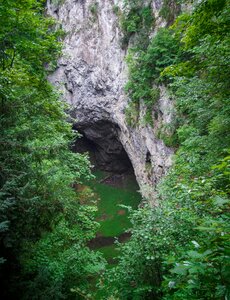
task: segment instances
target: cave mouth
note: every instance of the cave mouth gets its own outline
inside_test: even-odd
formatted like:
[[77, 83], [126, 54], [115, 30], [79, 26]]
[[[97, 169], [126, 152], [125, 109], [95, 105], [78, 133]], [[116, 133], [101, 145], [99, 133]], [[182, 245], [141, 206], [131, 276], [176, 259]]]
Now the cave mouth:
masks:
[[100, 226], [96, 235], [93, 239], [88, 242], [88, 247], [93, 250], [100, 251], [111, 267], [117, 264], [117, 257], [119, 253], [116, 249], [117, 245], [114, 243], [117, 239], [120, 243], [126, 242], [130, 237], [130, 233], [125, 232], [132, 226], [129, 217], [129, 212], [124, 209], [121, 205], [128, 206], [137, 209], [142, 199], [140, 193], [137, 192], [139, 189], [131, 162], [119, 138], [120, 134], [120, 128], [114, 123], [106, 121], [100, 121], [73, 127], [81, 134], [81, 138], [76, 139], [74, 146], [73, 151], [83, 153], [88, 151], [91, 163], [95, 166], [93, 172], [95, 178], [84, 183], [88, 187], [93, 191], [94, 198], [97, 202], [97, 211], [95, 217]]
[[82, 136], [76, 140], [74, 146], [74, 151], [82, 153], [84, 152], [88, 152], [90, 157], [91, 163], [98, 169], [109, 172], [113, 173], [120, 174], [133, 170], [131, 162], [124, 148], [119, 139], [119, 134], [120, 128], [115, 124], [111, 122], [107, 121], [100, 121], [92, 123], [81, 125], [75, 125], [73, 129], [77, 130]]

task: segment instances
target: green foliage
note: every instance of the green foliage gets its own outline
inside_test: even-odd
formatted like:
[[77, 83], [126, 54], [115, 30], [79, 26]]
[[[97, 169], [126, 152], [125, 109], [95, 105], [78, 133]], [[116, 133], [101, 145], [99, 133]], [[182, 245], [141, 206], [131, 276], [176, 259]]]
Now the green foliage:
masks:
[[[187, 18], [180, 17], [175, 26], [175, 30], [183, 28], [182, 40], [184, 43], [184, 48], [188, 49], [191, 54], [191, 58], [179, 70], [178, 66], [168, 68], [163, 72], [167, 73], [173, 80], [172, 88], [177, 98], [176, 104], [180, 120], [181, 126], [178, 131], [179, 138], [181, 139], [181, 143], [197, 148], [197, 165], [204, 160], [206, 161], [206, 167], [211, 165], [223, 154], [223, 150], [229, 147], [229, 134], [228, 130], [230, 122], [229, 115], [229, 91], [228, 87], [229, 83], [229, 53], [227, 44], [229, 43], [229, 34], [226, 28], [227, 18], [226, 11], [229, 6], [225, 1], [208, 1], [204, 3], [202, 2], [193, 13], [190, 26], [184, 27], [188, 22]], [[189, 151], [189, 155], [193, 156]]]
[[166, 21], [168, 26], [171, 25], [180, 12], [181, 8], [180, 7], [180, 0], [163, 0], [162, 8], [161, 9], [159, 13], [159, 15], [163, 17]]
[[[229, 67], [229, 53], [227, 44], [229, 43], [229, 33], [226, 25], [228, 21], [229, 1], [202, 1], [196, 8], [191, 17], [181, 15], [174, 26], [177, 35], [181, 34], [184, 50], [191, 52], [191, 58], [185, 63], [167, 69], [163, 72], [172, 76], [174, 82], [171, 86], [177, 97], [177, 110], [181, 117], [181, 123], [177, 132], [181, 146], [178, 152], [173, 176], [179, 178], [184, 184], [188, 185], [189, 181], [196, 181], [196, 186], [191, 189], [192, 201], [200, 205], [205, 200], [205, 206], [201, 209], [206, 211], [206, 216], [197, 222], [197, 231], [204, 235], [203, 239], [195, 239], [197, 250], [191, 249], [178, 256], [174, 262], [174, 267], [164, 283], [166, 294], [165, 299], [221, 299], [229, 297], [229, 237], [227, 233], [229, 229], [229, 155], [210, 172], [209, 168], [220, 158], [226, 155], [225, 149], [229, 148], [230, 142], [228, 127], [230, 123], [229, 116]], [[207, 187], [212, 188], [208, 195], [206, 191]], [[195, 178], [202, 175], [200, 181]]]
[[151, 209], [147, 206], [134, 212], [131, 220], [133, 224], [132, 235], [130, 242], [120, 248], [121, 252], [118, 266], [112, 270], [107, 272], [105, 279], [109, 281], [105, 283], [108, 288], [106, 296], [113, 294], [122, 299], [160, 299], [161, 295], [160, 287], [163, 274], [162, 261], [164, 256], [172, 250], [175, 254], [180, 248], [181, 244], [185, 246], [189, 241], [188, 237], [194, 233], [190, 226], [194, 221], [194, 216], [187, 210], [180, 209], [176, 211], [169, 207], [165, 207], [164, 211], [160, 208]]
[[[158, 83], [164, 80], [174, 93], [178, 122], [176, 132], [178, 149], [174, 159], [174, 164], [164, 181], [158, 186], [157, 207], [144, 207], [132, 212], [132, 236], [129, 242], [120, 246], [119, 263], [115, 268], [105, 273], [101, 285], [105, 299], [115, 298], [126, 299], [211, 299], [220, 300], [229, 298], [229, 225], [230, 159], [226, 149], [230, 149], [229, 126], [230, 122], [229, 99], [229, 33], [228, 29], [229, 13], [229, 0], [204, 0], [199, 2], [191, 15], [183, 15], [178, 18], [171, 29], [162, 29], [150, 42], [146, 37], [152, 23], [149, 7], [144, 5], [142, 1], [126, 1], [124, 8], [124, 30], [128, 39], [143, 32], [146, 43], [131, 50], [128, 58], [130, 77], [126, 89], [131, 98], [130, 105], [126, 112], [131, 126], [138, 121], [138, 108], [141, 101], [145, 102], [148, 114], [159, 97]], [[48, 73], [54, 67], [61, 48], [57, 41], [61, 36], [61, 32], [55, 31], [53, 20], [43, 17], [43, 2], [33, 0], [19, 1], [8, 0], [0, 3], [0, 123], [1, 129], [0, 152], [0, 190], [1, 280], [8, 290], [2, 297], [15, 298], [15, 294], [22, 299], [74, 299], [87, 296], [87, 289], [94, 276], [104, 268], [104, 262], [97, 253], [91, 253], [85, 245], [94, 235], [98, 225], [94, 220], [96, 209], [90, 194], [78, 196], [72, 188], [74, 182], [81, 182], [82, 178], [90, 178], [89, 163], [86, 156], [69, 152], [69, 146], [75, 136], [66, 120], [65, 107], [46, 79]], [[168, 134], [167, 128], [163, 128], [162, 132]]]
[[177, 127], [177, 123], [176, 121], [173, 125], [172, 123], [168, 125], [163, 125], [159, 128], [157, 133], [157, 137], [163, 141], [166, 146], [171, 147], [177, 147], [179, 142], [178, 141], [178, 134], [176, 131]]
[[150, 125], [152, 128], [154, 125], [152, 113], [152, 109], [151, 107], [147, 107], [143, 121], [145, 126], [148, 125]]
[[98, 16], [99, 6], [98, 2], [93, 2], [91, 5], [90, 3], [89, 10], [92, 16], [91, 15], [90, 19], [93, 23], [97, 21]]
[[99, 3], [95, 2], [94, 3], [90, 5], [89, 9], [92, 14], [92, 15], [96, 16], [98, 12], [98, 4]]
[[[166, 67], [179, 61], [182, 54], [180, 51], [179, 43], [179, 39], [175, 37], [169, 29], [163, 29], [159, 30], [156, 36], [150, 41], [148, 37], [153, 26], [154, 20], [151, 6], [147, 6], [141, 1], [125, 1], [124, 4], [123, 14], [121, 18], [121, 27], [124, 34], [123, 41], [126, 46], [127, 46], [131, 36], [135, 33], [134, 39], [133, 41], [134, 47], [130, 49], [126, 58], [129, 70], [129, 80], [125, 88], [126, 92], [130, 97], [132, 102], [139, 103], [142, 99], [147, 107], [144, 121], [153, 126], [152, 112], [153, 106], [159, 98], [160, 92], [155, 84], [159, 83], [158, 79], [161, 72]], [[127, 122], [137, 124], [136, 122], [131, 122], [131, 113], [133, 109], [128, 107], [127, 110]], [[135, 114], [133, 119], [136, 119]]]
[[211, 170], [208, 178], [201, 177], [182, 181], [175, 173], [174, 168], [159, 188], [160, 206], [152, 208], [146, 207], [134, 212], [131, 220], [133, 224], [131, 240], [124, 245], [120, 245], [119, 265], [108, 272], [104, 275], [102, 289], [105, 295], [104, 299], [108, 299], [110, 295], [123, 299], [222, 299], [228, 295], [230, 265], [229, 267], [229, 200], [225, 189], [229, 190], [229, 155], [222, 162]]
[[155, 37], [151, 40], [149, 45], [146, 50], [137, 52], [134, 48], [129, 50], [129, 53], [126, 58], [129, 70], [129, 80], [125, 87], [125, 89], [132, 102], [139, 103], [142, 99], [147, 107], [147, 114], [146, 118], [151, 124], [152, 120], [152, 112], [153, 106], [158, 100], [160, 96], [160, 91], [156, 84], [163, 80], [159, 78], [161, 73], [165, 68], [178, 62], [182, 59], [183, 53], [180, 49], [180, 42], [173, 34], [173, 32], [169, 29], [162, 28], [158, 32]]
[[[228, 155], [220, 164], [215, 166], [212, 172], [212, 176], [208, 178], [202, 178], [200, 181], [196, 179], [196, 188], [191, 191], [192, 197], [196, 196], [200, 201], [195, 204], [199, 206], [207, 212], [203, 218], [198, 219], [196, 230], [203, 235], [203, 239], [196, 238], [192, 243], [193, 245], [189, 250], [184, 252], [178, 258], [166, 261], [167, 266], [175, 265], [170, 271], [171, 274], [166, 277], [164, 283], [164, 287], [166, 294], [165, 299], [221, 299], [229, 297], [229, 277], [230, 271], [229, 256], [230, 252], [229, 241], [229, 200], [227, 192], [229, 192], [229, 173], [230, 161]], [[201, 198], [205, 203], [205, 207], [201, 207]], [[208, 188], [210, 194], [208, 199], [207, 195]]]
[[152, 39], [146, 51], [141, 51], [137, 54], [134, 50], [131, 49], [128, 57], [127, 58], [127, 64], [128, 62], [130, 76], [129, 81], [126, 86], [126, 90], [130, 96], [133, 101], [138, 102], [141, 98], [147, 103], [155, 104], [153, 103], [158, 100], [159, 94], [159, 89], [153, 89], [154, 82], [158, 82], [160, 74], [166, 67], [174, 64], [180, 61], [181, 54], [180, 53], [179, 41], [174, 37], [171, 30], [162, 28], [158, 32], [156, 36]]
[[113, 8], [112, 8], [115, 15], [119, 16], [120, 12], [120, 9], [118, 5], [114, 5]]
[[[84, 178], [90, 178], [90, 165], [86, 155], [72, 153], [69, 149], [72, 142], [76, 136], [67, 122], [66, 107], [60, 100], [58, 95], [53, 89], [46, 78], [55, 65], [58, 57], [61, 52], [61, 45], [58, 41], [63, 33], [55, 29], [55, 24], [52, 19], [44, 16], [44, 2], [34, 0], [16, 1], [8, 0], [0, 3], [0, 124], [1, 131], [0, 150], [0, 219], [1, 241], [1, 264], [4, 260], [1, 271], [1, 281], [5, 287], [5, 293], [3, 297], [27, 299], [50, 299], [54, 288], [55, 299], [62, 299], [73, 282], [68, 280], [72, 275], [75, 281], [74, 286], [87, 284], [88, 278], [94, 272], [99, 272], [99, 267], [93, 269], [93, 265], [102, 265], [97, 255], [90, 252], [85, 246], [86, 242], [95, 232], [96, 224], [93, 220], [94, 209], [90, 207], [80, 207], [80, 202], [72, 186], [74, 182], [80, 182]], [[92, 269], [84, 267], [86, 260], [92, 262]], [[80, 275], [78, 269], [83, 270]]]
[[139, 108], [137, 103], [133, 102], [132, 102], [126, 107], [125, 114], [126, 120], [128, 125], [132, 127], [136, 127], [134, 126], [138, 123], [139, 117]]
[[124, 1], [123, 12], [120, 16], [120, 25], [123, 33], [123, 37], [121, 43], [122, 48], [127, 48], [130, 39], [135, 33], [135, 45], [140, 48], [144, 48], [147, 47], [149, 40], [149, 34], [151, 30], [154, 25], [155, 20], [152, 12], [151, 5], [147, 4], [142, 0], [128, 0]]
[[[84, 242], [92, 238], [92, 234], [87, 227], [83, 231], [79, 224], [70, 227], [70, 224], [64, 220], [61, 220], [52, 232], [46, 234], [38, 242], [33, 245], [25, 243], [22, 258], [21, 257], [23, 268], [22, 277], [27, 278], [29, 274], [33, 274], [33, 280], [27, 280], [21, 284], [27, 289], [24, 299], [31, 299], [32, 296], [35, 299], [48, 299], [52, 298], [59, 299], [63, 298], [68, 299], [76, 299], [74, 294], [70, 290], [77, 287], [83, 291], [89, 286], [89, 280], [93, 278], [95, 274], [100, 272], [105, 267], [105, 262], [98, 253], [90, 251], [86, 246]], [[75, 217], [77, 222], [82, 221], [86, 224], [86, 220], [80, 213]], [[92, 214], [89, 210], [88, 214]], [[94, 225], [94, 229], [98, 228]]]
[[[104, 299], [108, 299], [111, 295], [119, 299], [213, 299], [217, 300], [228, 299], [230, 295], [229, 286], [230, 269], [229, 260], [230, 253], [229, 242], [229, 218], [230, 166], [229, 154], [226, 149], [230, 149], [229, 124], [229, 52], [228, 48], [229, 40], [229, 32], [227, 25], [229, 18], [229, 1], [206, 0], [198, 2], [191, 15], [181, 15], [172, 26], [173, 34], [166, 37], [167, 43], [171, 40], [172, 47], [165, 47], [160, 56], [161, 39], [157, 42], [151, 42], [147, 50], [154, 45], [149, 53], [153, 63], [153, 70], [149, 71], [142, 62], [146, 56], [145, 52], [133, 55], [129, 60], [131, 79], [127, 88], [135, 104], [146, 96], [146, 88], [143, 82], [149, 82], [152, 78], [156, 81], [164, 79], [174, 94], [177, 116], [177, 125], [173, 127], [176, 132], [176, 144], [179, 148], [174, 158], [174, 164], [169, 173], [158, 187], [158, 206], [150, 208], [145, 207], [133, 213], [132, 221], [133, 225], [131, 239], [126, 245], [120, 246], [119, 262], [116, 268], [106, 273], [102, 287], [106, 295]], [[168, 134], [167, 128], [163, 128], [162, 132]], [[149, 88], [153, 85], [152, 81]]]

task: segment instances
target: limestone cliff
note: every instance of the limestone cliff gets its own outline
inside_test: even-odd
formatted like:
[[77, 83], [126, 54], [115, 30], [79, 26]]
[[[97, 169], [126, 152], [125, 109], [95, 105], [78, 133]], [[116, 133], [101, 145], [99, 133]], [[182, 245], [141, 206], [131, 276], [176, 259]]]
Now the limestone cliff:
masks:
[[[48, 13], [57, 19], [66, 33], [63, 55], [59, 61], [57, 70], [50, 77], [50, 81], [62, 89], [64, 98], [70, 105], [70, 114], [74, 120], [74, 126], [86, 135], [89, 140], [93, 140], [100, 144], [105, 156], [120, 150], [118, 144], [122, 144], [129, 157], [134, 169], [137, 180], [142, 190], [143, 196], [147, 195], [149, 190], [144, 187], [149, 186], [153, 188], [170, 166], [173, 149], [166, 147], [164, 143], [156, 137], [156, 130], [159, 122], [169, 123], [171, 118], [172, 103], [165, 89], [161, 86], [161, 94], [157, 105], [158, 119], [154, 128], [145, 124], [139, 124], [134, 128], [129, 127], [126, 121], [125, 110], [128, 100], [124, 92], [124, 86], [127, 81], [127, 69], [125, 61], [126, 51], [121, 49], [120, 42], [122, 34], [119, 28], [119, 22], [114, 10], [115, 5], [122, 8], [122, 0], [66, 0], [61, 4], [56, 4], [49, 0], [47, 4]], [[166, 25], [158, 16], [162, 4], [162, 0], [154, 0], [151, 5], [156, 18], [156, 28]], [[141, 109], [142, 114], [145, 110], [144, 105]]]

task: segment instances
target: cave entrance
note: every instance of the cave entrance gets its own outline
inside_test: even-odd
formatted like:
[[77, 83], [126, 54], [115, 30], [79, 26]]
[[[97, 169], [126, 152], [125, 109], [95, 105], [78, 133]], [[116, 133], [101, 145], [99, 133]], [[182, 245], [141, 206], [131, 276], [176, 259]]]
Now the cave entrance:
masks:
[[88, 152], [90, 156], [91, 163], [98, 169], [109, 172], [121, 174], [132, 170], [132, 165], [128, 156], [121, 143], [119, 139], [119, 128], [116, 124], [106, 121], [100, 121], [95, 123], [74, 127], [83, 136], [76, 140], [74, 147], [74, 151], [79, 152]]
[[[114, 243], [117, 238], [120, 243], [126, 242], [130, 238], [130, 234], [126, 232], [131, 226], [129, 216], [129, 212], [125, 207], [129, 206], [136, 210], [141, 201], [141, 196], [138, 192], [139, 188], [137, 183], [131, 163], [119, 139], [119, 127], [111, 122], [103, 121], [74, 127], [83, 136], [77, 139], [73, 150], [80, 153], [88, 152], [91, 158], [91, 162], [94, 166], [93, 174], [95, 175], [95, 178], [81, 185], [79, 191], [81, 193], [87, 192], [87, 195], [92, 195], [94, 202], [96, 199], [97, 205], [96, 219], [100, 224], [100, 228], [95, 237], [87, 244], [90, 248], [101, 252], [111, 266], [117, 263], [116, 258], [119, 254], [117, 247]], [[93, 193], [89, 193], [88, 187]]]

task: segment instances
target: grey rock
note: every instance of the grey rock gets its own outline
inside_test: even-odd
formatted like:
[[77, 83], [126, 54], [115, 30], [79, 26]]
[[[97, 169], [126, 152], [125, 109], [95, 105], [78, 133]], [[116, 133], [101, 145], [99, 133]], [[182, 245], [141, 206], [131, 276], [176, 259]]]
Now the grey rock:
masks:
[[[113, 155], [112, 166], [117, 163], [113, 156], [122, 157], [121, 152], [125, 150], [132, 164], [135, 174], [143, 195], [155, 203], [154, 194], [156, 185], [172, 164], [173, 149], [168, 147], [156, 137], [157, 130], [162, 122], [169, 124], [172, 117], [173, 103], [162, 85], [160, 99], [154, 109], [158, 114], [158, 119], [153, 128], [147, 125], [138, 124], [136, 128], [128, 127], [125, 116], [125, 108], [129, 100], [124, 92], [124, 86], [127, 81], [127, 67], [125, 61], [126, 52], [120, 48], [120, 39], [122, 35], [120, 31], [117, 17], [112, 10], [114, 5], [122, 6], [122, 0], [97, 0], [98, 5], [96, 13], [92, 13], [92, 5], [96, 4], [94, 0], [77, 1], [71, 0], [65, 0], [63, 4], [58, 7], [53, 5], [51, 0], [47, 0], [47, 11], [61, 23], [63, 28], [67, 32], [64, 42], [63, 57], [59, 60], [57, 69], [49, 78], [52, 83], [59, 87], [63, 93], [63, 97], [70, 106], [70, 114], [74, 120], [74, 127], [82, 131], [85, 136], [96, 144], [102, 158], [97, 159], [108, 163]], [[164, 22], [158, 16], [163, 1], [157, 0], [152, 0], [152, 8], [157, 18], [156, 23], [158, 27], [165, 26]], [[144, 114], [146, 108], [142, 103], [140, 115]], [[102, 130], [99, 124], [104, 124]]]

